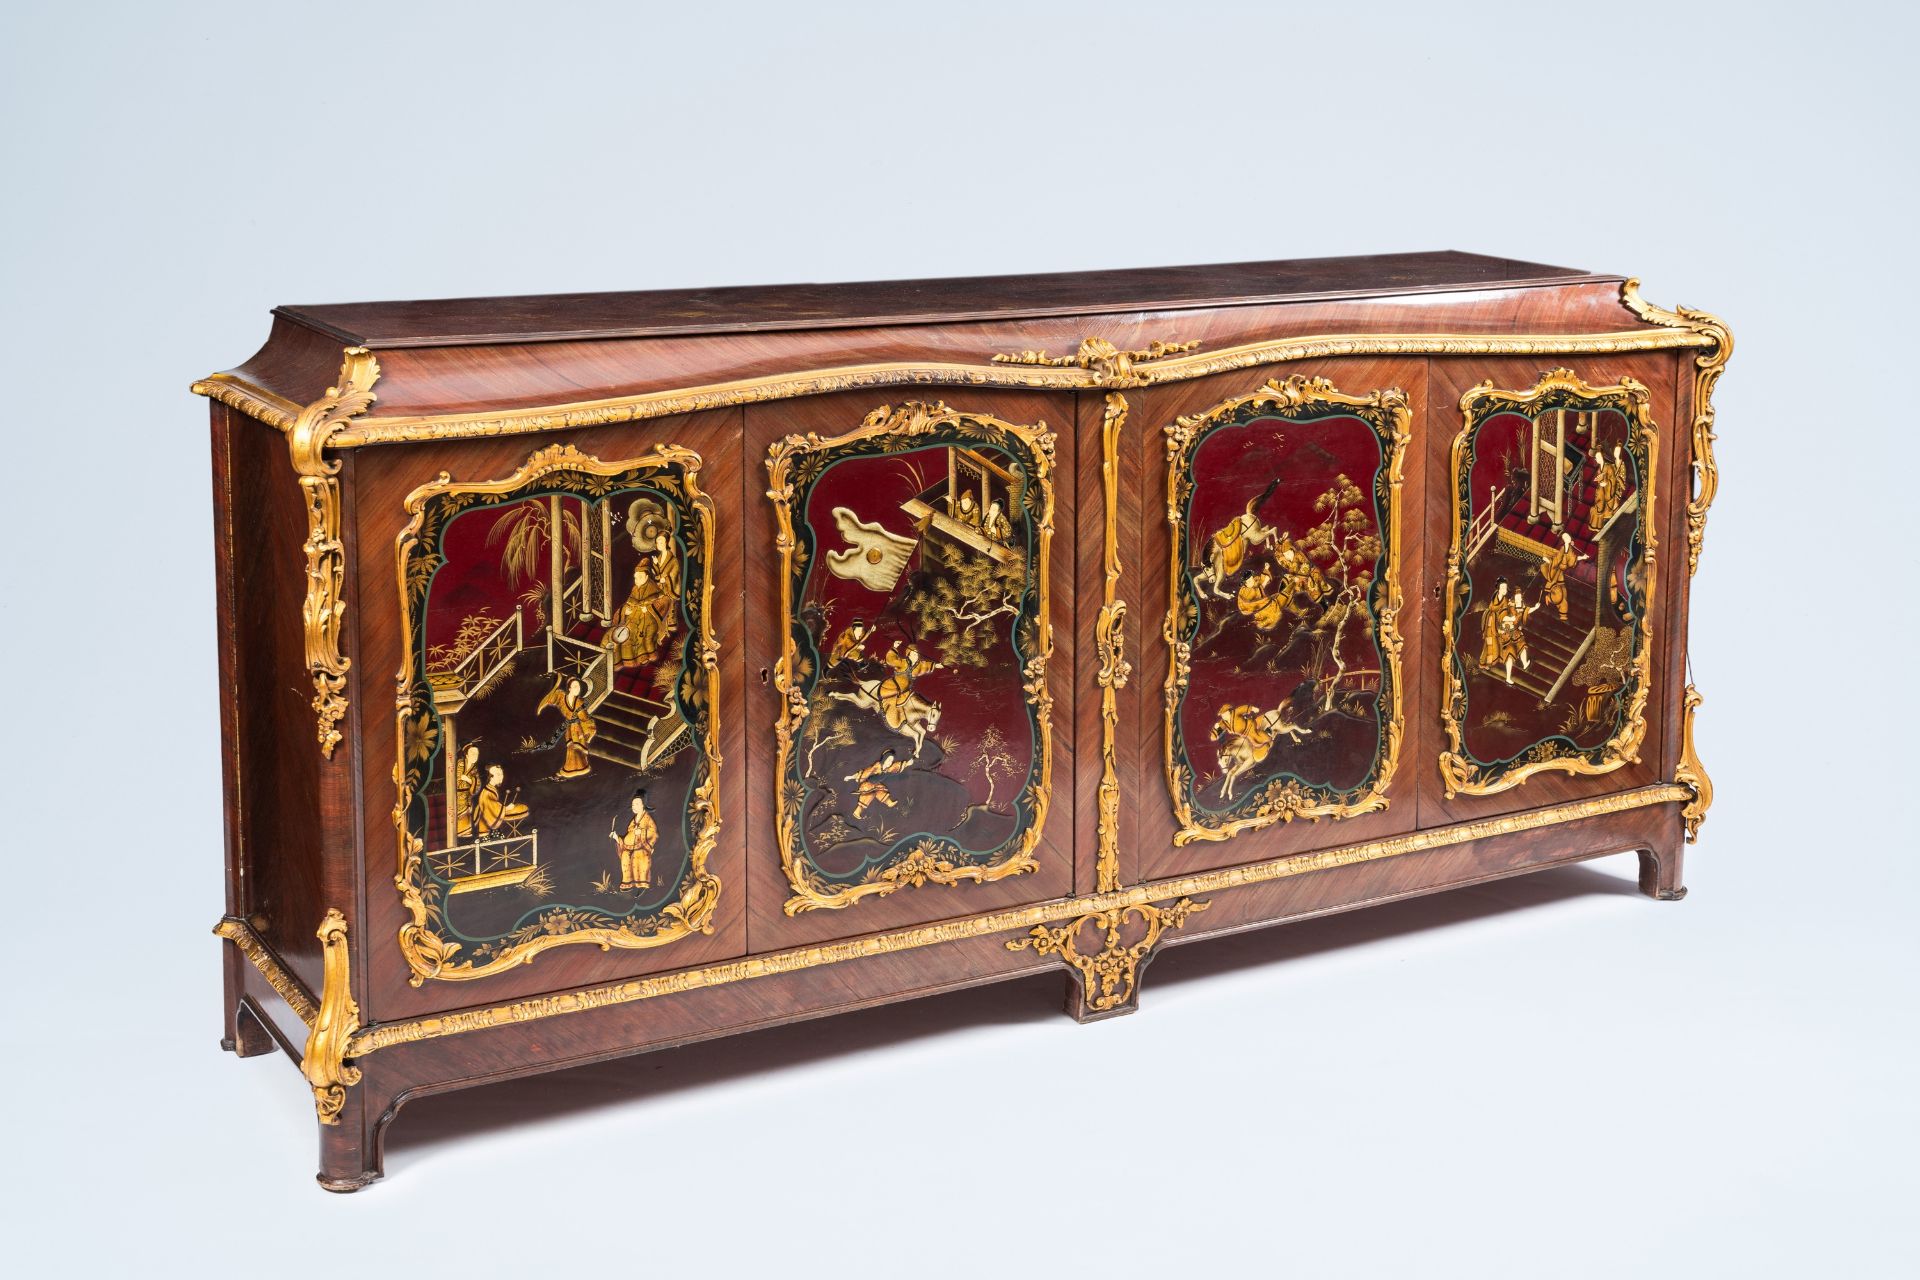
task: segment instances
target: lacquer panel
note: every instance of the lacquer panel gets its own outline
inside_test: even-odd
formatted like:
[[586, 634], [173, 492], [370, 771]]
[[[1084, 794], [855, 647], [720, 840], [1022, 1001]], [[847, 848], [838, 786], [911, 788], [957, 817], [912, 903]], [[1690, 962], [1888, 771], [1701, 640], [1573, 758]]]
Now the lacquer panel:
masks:
[[[910, 403], [872, 408], [835, 431], [789, 431], [769, 439], [767, 510], [774, 557], [766, 604], [770, 725], [765, 725], [772, 785], [765, 842], [753, 856], [779, 867], [778, 889], [756, 878], [755, 920], [794, 920], [785, 937], [811, 926], [830, 935], [864, 931], [880, 918], [970, 914], [1019, 898], [1060, 891], [1070, 884], [1072, 808], [1055, 802], [1071, 769], [1055, 770], [1071, 721], [1070, 663], [1061, 658], [1056, 613], [1072, 609], [1071, 568], [1057, 581], [1056, 433], [1037, 415], [1022, 420], [985, 407]], [[810, 405], [757, 411], [757, 417], [819, 412]]]
[[1647, 730], [1656, 552], [1655, 493], [1658, 442], [1647, 388], [1629, 377], [1609, 386], [1590, 386], [1568, 370], [1555, 370], [1527, 390], [1500, 390], [1485, 382], [1467, 392], [1450, 460], [1452, 525], [1443, 610], [1444, 728], [1447, 740], [1439, 761], [1447, 795], [1501, 793], [1542, 772], [1600, 775], [1636, 759]]
[[717, 835], [717, 648], [711, 625], [715, 512], [699, 483], [700, 457], [666, 445], [635, 458], [603, 460], [560, 444], [535, 453], [512, 475], [485, 483], [431, 482], [408, 496], [409, 522], [396, 545], [404, 640], [396, 725], [400, 893], [411, 919], [398, 935], [415, 981], [486, 977], [568, 943], [606, 948], [655, 948], [710, 928], [721, 882], [708, 866]]
[[1168, 517], [1174, 528], [1169, 614], [1173, 659], [1167, 682], [1167, 779], [1180, 829], [1175, 843], [1217, 839], [1298, 817], [1345, 817], [1380, 809], [1398, 760], [1403, 723], [1398, 536], [1400, 499], [1410, 411], [1402, 393], [1345, 397], [1327, 382], [1296, 377], [1179, 421], [1169, 435]]
[[1052, 648], [1047, 560], [1054, 519], [1051, 433], [976, 415], [920, 408], [870, 417], [859, 430], [829, 442], [795, 436], [776, 448], [770, 470], [783, 551], [782, 615], [786, 642], [778, 686], [785, 693], [777, 832], [793, 891], [787, 912], [841, 907], [909, 885], [990, 881], [1029, 872], [1051, 797], [1051, 699], [1044, 682]]

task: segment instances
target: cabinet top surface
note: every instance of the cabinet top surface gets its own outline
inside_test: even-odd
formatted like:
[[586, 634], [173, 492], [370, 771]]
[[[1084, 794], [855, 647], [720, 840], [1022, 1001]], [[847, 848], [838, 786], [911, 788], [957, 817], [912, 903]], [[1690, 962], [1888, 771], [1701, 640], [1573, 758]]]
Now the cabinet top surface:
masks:
[[280, 307], [275, 314], [352, 344], [379, 347], [435, 346], [923, 323], [944, 320], [1170, 309], [1330, 296], [1386, 295], [1501, 287], [1586, 277], [1583, 271], [1455, 251], [1432, 252], [1104, 271], [883, 282], [568, 294]]

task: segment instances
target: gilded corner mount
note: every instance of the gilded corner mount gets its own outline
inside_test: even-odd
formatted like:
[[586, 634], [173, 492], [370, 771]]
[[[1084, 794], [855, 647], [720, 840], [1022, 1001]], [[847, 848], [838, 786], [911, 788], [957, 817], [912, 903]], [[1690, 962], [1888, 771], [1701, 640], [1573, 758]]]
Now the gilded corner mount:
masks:
[[1682, 806], [1681, 814], [1688, 843], [1695, 843], [1714, 796], [1713, 784], [1698, 756], [1695, 744], [1695, 717], [1703, 699], [1694, 686], [1689, 683], [1684, 693], [1681, 757], [1675, 771], [1675, 781], [1690, 790], [1692, 798]]
[[288, 433], [288, 448], [307, 512], [308, 534], [304, 547], [307, 585], [302, 614], [306, 665], [315, 690], [311, 704], [317, 716], [317, 739], [323, 755], [329, 758], [343, 737], [338, 725], [347, 712], [346, 684], [350, 661], [342, 652], [341, 634], [346, 608], [344, 589], [345, 562], [341, 531], [340, 461], [327, 455], [329, 439], [376, 400], [372, 387], [381, 375], [378, 361], [366, 348], [345, 348], [338, 383], [301, 411]]
[[1648, 303], [1641, 297], [1638, 278], [1627, 280], [1622, 287], [1622, 303], [1644, 321], [1665, 327], [1688, 330], [1706, 342], [1694, 359], [1693, 414], [1691, 425], [1691, 455], [1692, 488], [1687, 505], [1689, 574], [1697, 572], [1708, 512], [1717, 492], [1718, 474], [1713, 445], [1716, 439], [1712, 394], [1719, 378], [1731, 356], [1734, 342], [1728, 325], [1710, 313], [1682, 306], [1672, 311]]
[[312, 1023], [301, 1064], [302, 1072], [312, 1089], [318, 1118], [323, 1125], [337, 1125], [346, 1100], [346, 1090], [360, 1082], [362, 1070], [346, 1061], [349, 1045], [360, 1027], [360, 1010], [351, 995], [347, 924], [339, 909], [329, 908], [316, 934], [323, 946], [323, 982], [321, 1000]]

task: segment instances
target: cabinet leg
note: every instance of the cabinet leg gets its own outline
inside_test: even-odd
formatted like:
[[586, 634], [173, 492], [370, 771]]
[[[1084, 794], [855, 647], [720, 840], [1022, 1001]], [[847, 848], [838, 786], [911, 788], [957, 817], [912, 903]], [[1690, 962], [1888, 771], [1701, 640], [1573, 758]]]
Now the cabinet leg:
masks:
[[228, 1019], [228, 1035], [222, 1038], [222, 1048], [243, 1058], [262, 1055], [275, 1051], [278, 1045], [259, 1015], [248, 1004], [240, 1003], [231, 1008]]
[[1677, 842], [1665, 850], [1646, 848], [1639, 849], [1639, 887], [1641, 892], [1659, 901], [1679, 901], [1686, 896], [1687, 890], [1683, 882], [1683, 855], [1681, 846]]
[[1079, 1023], [1091, 1023], [1135, 1013], [1139, 1007], [1139, 980], [1152, 957], [1148, 956], [1137, 963], [1124, 986], [1113, 990], [1098, 991], [1090, 998], [1087, 991], [1086, 982], [1078, 971], [1068, 971], [1065, 987], [1065, 1011]]
[[221, 1048], [242, 1057], [256, 1056], [273, 1051], [278, 1045], [266, 1028], [262, 1016], [248, 1006], [244, 993], [244, 972], [247, 962], [237, 946], [221, 943], [221, 954], [223, 974], [223, 1020]]
[[1058, 926], [1035, 926], [1027, 935], [1007, 942], [1009, 950], [1031, 949], [1041, 955], [1059, 955], [1070, 968], [1065, 1010], [1079, 1022], [1090, 1022], [1134, 1012], [1138, 1006], [1138, 983], [1165, 932], [1182, 927], [1190, 916], [1207, 909], [1207, 902], [1183, 898], [1164, 905], [1138, 903], [1090, 913]]
[[364, 1086], [347, 1089], [347, 1099], [339, 1114], [337, 1124], [320, 1124], [320, 1167], [316, 1180], [329, 1192], [348, 1193], [360, 1190], [383, 1176], [383, 1152], [384, 1122], [381, 1115], [370, 1110], [375, 1104]]

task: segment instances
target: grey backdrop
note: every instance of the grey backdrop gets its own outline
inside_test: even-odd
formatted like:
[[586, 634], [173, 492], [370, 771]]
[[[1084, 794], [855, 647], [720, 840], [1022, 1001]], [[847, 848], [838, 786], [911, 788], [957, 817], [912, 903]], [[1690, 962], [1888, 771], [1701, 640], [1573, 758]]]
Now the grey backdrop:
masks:
[[[2, 1266], [16, 1275], [201, 1272], [413, 1274], [997, 1274], [1075, 1264], [1126, 1274], [1872, 1276], [1914, 1275], [1915, 838], [1911, 828], [1915, 602], [1912, 258], [1916, 24], [1911, 6], [1126, 4], [958, 6], [45, 4], [11, 2], [0, 19], [4, 227], [4, 921]], [[1739, 348], [1719, 393], [1723, 482], [1694, 595], [1701, 748], [1720, 792], [1679, 906], [1633, 896], [1630, 858], [1172, 953], [1153, 969], [1142, 1016], [1084, 1029], [1055, 1014], [1056, 981], [1029, 982], [420, 1105], [397, 1124], [387, 1183], [345, 1199], [315, 1189], [313, 1114], [290, 1064], [217, 1052], [220, 833], [206, 409], [186, 384], [255, 350], [275, 303], [1049, 270], [1446, 247], [1641, 274], [1651, 300], [1705, 306], [1731, 321]]]

